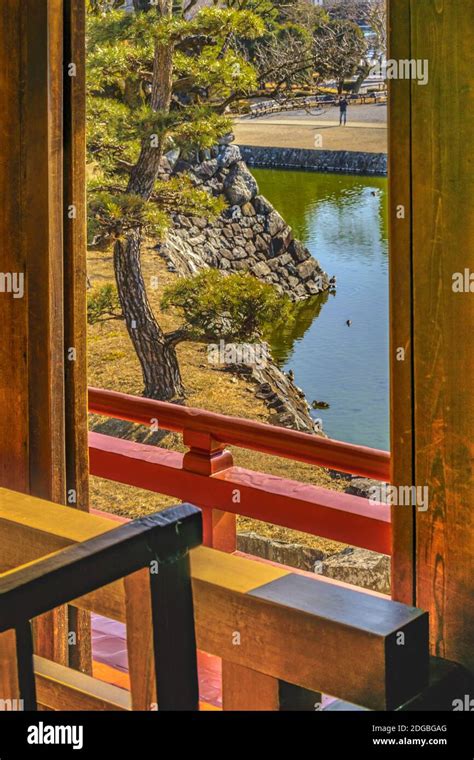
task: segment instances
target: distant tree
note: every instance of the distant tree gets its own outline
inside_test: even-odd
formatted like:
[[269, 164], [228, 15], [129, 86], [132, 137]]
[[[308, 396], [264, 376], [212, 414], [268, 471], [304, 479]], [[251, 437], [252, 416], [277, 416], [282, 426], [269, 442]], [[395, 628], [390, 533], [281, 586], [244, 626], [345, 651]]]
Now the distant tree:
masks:
[[210, 341], [220, 338], [227, 340], [250, 340], [261, 339], [275, 329], [275, 324], [282, 323], [287, 325], [292, 319], [292, 304], [288, 296], [279, 294], [275, 288], [259, 280], [247, 273], [238, 273], [226, 275], [214, 269], [207, 269], [192, 277], [181, 278], [165, 289], [161, 304], [163, 310], [174, 310], [180, 314], [183, 320], [183, 326], [175, 331], [173, 339], [175, 343], [185, 340], [197, 340]]
[[366, 39], [366, 50], [358, 72], [354, 91], [358, 92], [362, 84], [367, 77], [374, 66], [381, 64], [387, 53], [387, 19], [386, 0], [367, 0], [364, 14], [362, 17], [363, 21], [370, 27], [370, 34]]
[[[315, 94], [329, 80], [336, 79], [339, 92], [342, 91], [344, 80], [353, 76], [365, 78], [381, 48], [382, 42], [377, 46], [375, 32], [366, 40], [357, 22], [361, 20], [377, 29], [381, 40], [383, 35], [382, 0], [348, 0], [327, 5], [323, 8], [301, 0], [275, 6], [264, 15], [267, 34], [257, 40], [246, 44], [251, 60], [257, 67], [260, 87], [266, 86], [265, 92], [268, 97], [283, 99], [291, 95], [291, 85], [308, 85]], [[269, 0], [251, 0], [255, 5]]]
[[357, 24], [350, 20], [333, 18], [317, 28], [314, 35], [314, 51], [315, 67], [319, 75], [326, 80], [332, 79], [336, 81], [339, 94], [343, 89], [344, 81], [356, 73], [366, 49], [365, 37]]
[[387, 25], [386, 0], [328, 0], [326, 7], [332, 18], [336, 18], [367, 25], [369, 31], [364, 40], [365, 48], [356, 72], [357, 77], [353, 91], [358, 92], [362, 84], [374, 66], [380, 64], [387, 51]]
[[323, 21], [327, 21], [327, 16], [322, 8], [314, 6], [304, 0], [276, 3], [269, 0], [250, 0], [251, 6], [261, 14], [265, 22], [265, 34], [254, 41], [246, 41], [245, 45], [250, 61], [257, 67], [259, 87], [265, 89], [266, 97], [283, 99], [291, 95], [291, 86], [296, 85], [310, 85], [316, 92], [317, 84], [314, 75], [314, 53], [312, 39], [314, 31]]

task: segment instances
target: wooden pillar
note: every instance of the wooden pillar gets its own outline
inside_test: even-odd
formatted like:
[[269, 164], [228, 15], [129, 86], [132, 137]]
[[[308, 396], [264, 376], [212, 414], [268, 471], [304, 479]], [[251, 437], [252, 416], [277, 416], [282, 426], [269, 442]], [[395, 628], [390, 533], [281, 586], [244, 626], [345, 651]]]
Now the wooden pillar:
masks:
[[312, 712], [322, 710], [322, 696], [320, 692], [310, 691], [236, 663], [223, 660], [222, 665], [222, 688], [223, 710], [236, 711], [283, 711]]
[[[64, 154], [63, 172], [64, 186], [63, 210], [64, 248], [64, 342], [65, 364], [65, 436], [66, 458], [66, 504], [82, 510], [89, 510], [87, 382], [86, 246], [86, 158], [85, 5], [84, 0], [70, 0], [64, 3], [64, 108], [63, 136]], [[78, 644], [69, 648], [69, 666], [91, 674], [91, 648], [90, 615], [74, 607], [69, 607], [69, 630], [75, 632]]]
[[279, 682], [276, 678], [263, 674], [241, 665], [223, 660], [222, 665], [222, 682], [223, 710], [228, 711], [276, 711], [280, 710], [279, 687]]
[[157, 702], [155, 678], [152, 627], [152, 617], [150, 593], [150, 572], [147, 567], [130, 575], [123, 579], [125, 595], [125, 606], [127, 637], [127, 644], [130, 684], [132, 711], [148, 711], [156, 709]]
[[[474, 406], [472, 387], [474, 372], [474, 220], [472, 215], [474, 126], [468, 115], [474, 107], [469, 30], [474, 22], [474, 5], [463, 0], [391, 0], [391, 59], [400, 57], [428, 62], [427, 84], [394, 80], [391, 87], [390, 139], [392, 352], [392, 426], [393, 480], [396, 485], [428, 486], [428, 510], [393, 507], [394, 544], [393, 589], [395, 599], [415, 604], [429, 612], [432, 652], [474, 668], [474, 612], [472, 601], [474, 578], [474, 513], [471, 500], [474, 489], [473, 450]], [[405, 362], [396, 360], [396, 346], [408, 346]], [[399, 204], [408, 206], [404, 220], [397, 216]]]
[[[85, 240], [84, 139], [84, 48], [83, 3], [77, 0], [3, 0], [0, 10], [0, 105], [1, 109], [0, 178], [2, 209], [0, 216], [0, 393], [0, 485], [72, 506], [88, 508], [87, 483], [85, 336]], [[37, 627], [37, 649], [42, 655], [67, 665], [69, 653], [66, 634], [69, 629], [64, 610], [42, 618]], [[63, 71], [63, 54], [66, 65], [69, 55], [76, 55], [76, 77], [65, 80], [70, 71]], [[87, 667], [87, 641], [82, 642], [83, 667]], [[68, 220], [68, 206], [76, 205], [75, 218]], [[75, 359], [68, 349], [75, 348]]]
[[[413, 432], [414, 426], [412, 396], [413, 380], [412, 303], [411, 196], [411, 83], [407, 80], [390, 80], [389, 85], [389, 182], [390, 207], [389, 232], [391, 265], [390, 270], [390, 336], [391, 402], [390, 406], [392, 466], [391, 480], [393, 484], [410, 484], [414, 483], [413, 462]], [[414, 535], [414, 510], [408, 507], [403, 511], [392, 514], [394, 526], [393, 534], [392, 597], [410, 604], [415, 604]], [[389, 42], [389, 59], [410, 59], [410, 0], [391, 1], [388, 6]]]
[[20, 691], [18, 679], [18, 674], [16, 662], [17, 656], [16, 639], [14, 630], [10, 630], [0, 634], [0, 710], [21, 710], [20, 697]]

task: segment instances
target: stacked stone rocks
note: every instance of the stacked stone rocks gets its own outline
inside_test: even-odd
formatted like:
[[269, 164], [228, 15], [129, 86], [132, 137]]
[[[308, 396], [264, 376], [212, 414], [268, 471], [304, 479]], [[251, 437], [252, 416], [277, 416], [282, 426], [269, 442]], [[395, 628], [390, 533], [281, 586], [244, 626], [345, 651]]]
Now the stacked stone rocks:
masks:
[[302, 169], [309, 171], [376, 176], [387, 176], [387, 154], [352, 151], [342, 151], [290, 148], [253, 146], [240, 145], [240, 150], [243, 158], [249, 166], [262, 167], [296, 169]]
[[256, 277], [272, 285], [296, 302], [332, 288], [329, 278], [304, 245], [293, 237], [292, 230], [264, 196], [260, 195], [256, 181], [247, 168], [236, 145], [224, 143], [210, 151], [204, 161], [193, 163], [182, 160], [176, 155], [169, 154], [164, 169], [167, 174], [187, 173], [195, 186], [201, 187], [216, 196], [223, 195], [229, 205], [218, 219], [211, 222], [199, 217], [188, 217], [178, 214], [174, 215], [174, 226], [159, 249], [171, 270], [182, 276], [191, 275], [205, 268], [213, 267], [228, 272], [248, 271]]
[[311, 416], [310, 407], [303, 391], [272, 361], [268, 361], [264, 367], [260, 367], [241, 365], [228, 365], [227, 370], [238, 376], [244, 377], [250, 385], [254, 387], [256, 397], [264, 402], [269, 414], [268, 422], [274, 425], [309, 433], [323, 434], [320, 425]]

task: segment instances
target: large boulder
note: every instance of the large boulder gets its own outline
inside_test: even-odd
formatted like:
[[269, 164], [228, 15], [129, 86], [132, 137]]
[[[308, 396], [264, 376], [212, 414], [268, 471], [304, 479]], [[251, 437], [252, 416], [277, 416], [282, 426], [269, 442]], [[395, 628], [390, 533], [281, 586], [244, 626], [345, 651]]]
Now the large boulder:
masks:
[[272, 237], [285, 230], [287, 226], [284, 220], [281, 216], [276, 210], [272, 210], [268, 215], [266, 221], [266, 230]]
[[255, 198], [254, 205], [256, 211], [258, 215], [266, 216], [275, 210], [272, 205], [263, 195], [259, 195], [259, 196]]
[[204, 161], [194, 168], [193, 169], [194, 174], [200, 179], [204, 180], [208, 180], [214, 176], [218, 170], [218, 161], [215, 159], [210, 159]]
[[390, 580], [390, 556], [373, 552], [368, 550], [350, 547], [339, 553], [324, 559], [315, 563], [314, 569], [317, 574], [364, 588], [386, 594], [390, 594], [391, 585]]
[[325, 556], [322, 550], [314, 548], [297, 543], [289, 543], [276, 540], [266, 536], [259, 535], [258, 533], [252, 531], [237, 533], [237, 546], [238, 550], [252, 555], [264, 558], [270, 561], [311, 572], [313, 570], [315, 563]]
[[258, 194], [258, 186], [256, 181], [242, 160], [232, 165], [226, 178], [224, 184], [224, 192], [226, 197], [231, 205], [237, 205], [241, 206], [252, 200]]
[[347, 494], [353, 495], [369, 499], [373, 497], [374, 493], [378, 493], [381, 489], [382, 484], [378, 481], [372, 479], [359, 477], [353, 477], [345, 490]]
[[234, 145], [225, 145], [220, 147], [217, 156], [217, 164], [220, 169], [228, 168], [228, 167], [237, 162], [241, 161], [241, 155], [238, 146]]

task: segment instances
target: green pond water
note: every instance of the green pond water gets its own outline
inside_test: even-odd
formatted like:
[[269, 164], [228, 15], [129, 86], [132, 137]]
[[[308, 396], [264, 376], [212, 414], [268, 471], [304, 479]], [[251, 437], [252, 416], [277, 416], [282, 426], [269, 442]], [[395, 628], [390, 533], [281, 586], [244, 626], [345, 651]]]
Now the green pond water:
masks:
[[296, 171], [252, 169], [262, 194], [269, 199], [328, 274], [337, 278], [336, 295], [319, 296], [296, 306], [296, 321], [287, 329], [278, 329], [270, 340], [274, 357], [284, 369], [294, 371], [296, 384], [302, 388], [310, 402], [314, 399], [328, 403], [330, 408], [314, 410], [313, 417], [322, 419], [324, 431], [333, 438], [384, 449], [389, 449], [388, 313], [387, 181], [383, 178], [361, 177]]

